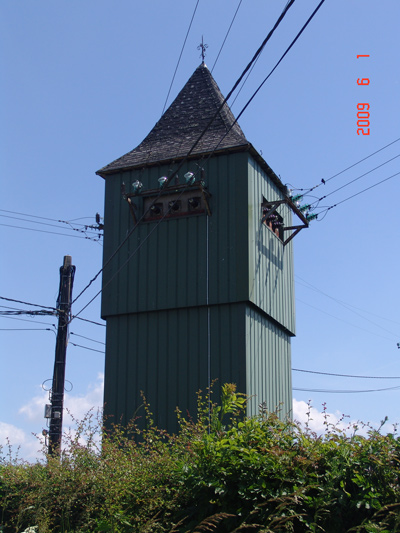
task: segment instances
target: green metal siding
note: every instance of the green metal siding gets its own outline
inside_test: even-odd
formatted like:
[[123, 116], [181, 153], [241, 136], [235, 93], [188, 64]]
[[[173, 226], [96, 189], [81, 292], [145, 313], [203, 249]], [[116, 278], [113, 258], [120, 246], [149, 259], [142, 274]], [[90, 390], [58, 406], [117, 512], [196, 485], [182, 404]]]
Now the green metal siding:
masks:
[[207, 388], [207, 336], [201, 332], [207, 332], [207, 313], [205, 308], [193, 308], [189, 310], [175, 310], [110, 317], [107, 321], [106, 364], [106, 374], [104, 398], [105, 402], [105, 414], [115, 420], [125, 423], [135, 415], [143, 418], [144, 414], [140, 392], [143, 392], [155, 417], [155, 422], [162, 428], [167, 428], [171, 431], [177, 429], [175, 409], [178, 405], [184, 412], [196, 416], [196, 390]]
[[[141, 222], [118, 253], [104, 269], [102, 311], [103, 317], [119, 314], [205, 305], [207, 301], [207, 274], [208, 270], [209, 303], [227, 303], [248, 300], [248, 262], [246, 256], [248, 247], [246, 190], [247, 172], [247, 153], [214, 157], [205, 163], [205, 177], [211, 197], [210, 204], [212, 215], [209, 219], [208, 233], [206, 215], [190, 216], [155, 222]], [[169, 173], [168, 167], [156, 167], [142, 171], [131, 171], [107, 177], [106, 186], [104, 253], [105, 264], [133, 226], [133, 221], [126, 201], [122, 198], [121, 187], [123, 181], [128, 192], [132, 182], [138, 179], [144, 184], [143, 190], [156, 187], [158, 178]], [[187, 171], [197, 169], [196, 162], [191, 162], [180, 172], [181, 176]], [[134, 199], [140, 215], [141, 196]], [[207, 270], [207, 247], [210, 267]]]
[[[284, 246], [281, 240], [267, 227], [261, 223], [261, 205], [263, 198], [270, 201], [283, 199], [283, 194], [269, 179], [257, 163], [249, 156], [249, 179], [248, 183], [249, 191], [248, 227], [249, 235], [249, 300], [280, 324], [293, 335], [295, 334], [294, 287], [293, 258], [292, 242]], [[292, 226], [292, 218], [290, 209], [285, 205], [278, 207], [278, 212], [283, 218], [286, 226]]]
[[276, 411], [281, 420], [291, 415], [292, 409], [291, 353], [290, 336], [283, 332], [281, 328], [274, 324], [253, 306], [247, 306], [246, 311], [246, 392], [251, 397], [248, 407], [248, 415], [254, 415], [258, 413], [259, 405], [264, 402], [268, 410], [272, 412]]
[[[144, 392], [158, 425], [171, 432], [177, 430], [175, 408], [196, 415], [196, 392], [207, 387], [213, 379], [217, 379], [215, 399], [221, 384], [228, 382], [236, 383], [239, 391], [254, 395], [249, 404], [249, 414], [257, 414], [259, 403], [265, 401], [271, 411], [283, 402], [281, 417], [291, 410], [290, 336], [294, 334], [293, 271], [292, 243], [286, 246], [266, 227], [261, 224], [261, 204], [263, 195], [267, 200], [280, 199], [282, 194], [247, 152], [215, 156], [206, 161], [189, 161], [180, 172], [181, 178], [186, 171], [197, 171], [196, 163], [205, 168], [205, 177], [211, 197], [210, 204], [212, 216], [200, 215], [141, 223], [108, 264], [109, 259], [134, 225], [127, 202], [122, 198], [121, 187], [124, 182], [126, 191], [130, 192], [132, 183], [137, 180], [143, 182], [143, 191], [156, 188], [158, 177], [171, 174], [168, 166], [158, 166], [115, 174], [106, 178], [105, 228], [102, 315], [107, 321], [107, 335], [105, 381], [105, 413], [126, 423], [136, 412], [140, 417], [144, 414], [140, 392]], [[288, 208], [282, 207], [278, 210], [289, 224], [291, 216]], [[135, 200], [140, 217], [142, 198], [138, 196]]]
[[285, 418], [291, 409], [291, 386], [290, 337], [255, 308], [241, 303], [133, 314], [108, 318], [107, 325], [105, 400], [105, 414], [113, 420], [121, 420], [125, 423], [135, 415], [144, 416], [140, 391], [144, 393], [158, 426], [175, 433], [178, 429], [175, 408], [179, 407], [185, 415], [197, 416], [196, 393], [200, 388], [203, 392], [215, 380], [213, 400], [218, 401], [220, 388], [223, 383], [236, 383], [239, 392], [245, 392], [251, 397], [248, 410], [249, 415], [257, 414], [259, 404], [265, 402], [268, 409], [274, 411], [278, 408], [280, 417]]
[[222, 383], [234, 382], [243, 393], [246, 389], [245, 374], [245, 325], [243, 304], [228, 304], [221, 306], [203, 307], [134, 314], [112, 317], [107, 320], [105, 400], [105, 414], [113, 420], [121, 420], [125, 423], [136, 414], [144, 416], [140, 391], [143, 392], [155, 415], [155, 421], [158, 426], [173, 431], [177, 430], [175, 408], [179, 407], [184, 413], [196, 417], [196, 391], [205, 391], [212, 381], [216, 379], [214, 399], [218, 400], [218, 392]]

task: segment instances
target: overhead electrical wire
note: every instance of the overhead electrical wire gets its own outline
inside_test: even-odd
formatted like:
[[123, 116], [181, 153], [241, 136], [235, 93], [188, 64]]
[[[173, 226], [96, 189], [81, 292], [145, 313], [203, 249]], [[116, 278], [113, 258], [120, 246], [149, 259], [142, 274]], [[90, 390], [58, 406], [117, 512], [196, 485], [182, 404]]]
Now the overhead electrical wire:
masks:
[[216, 59], [212, 67], [211, 72], [212, 73], [220, 56], [221, 53], [231, 29], [236, 17], [240, 7], [242, 3], [242, 0], [240, 0], [233, 17], [231, 22], [224, 39], [216, 58]]
[[[202, 138], [222, 109], [230, 97], [242, 80], [248, 71], [261, 53], [267, 43], [295, 1], [296, 0], [290, 0], [284, 9], [276, 22], [242, 73], [228, 94], [219, 107], [210, 121], [205, 127], [186, 155], [175, 170], [168, 176], [165, 186], [167, 186], [173, 176], [180, 170]], [[157, 201], [161, 194], [161, 190], [159, 194], [148, 208], [109, 257], [102, 267], [77, 296], [72, 303], [73, 304], [80, 298], [98, 277], [104, 269], [116, 255], [122, 247], [129, 239], [136, 228]], [[100, 291], [89, 303], [88, 305], [102, 292]], [[321, 4], [326, 0], [322, 0]]]
[[56, 332], [50, 328], [0, 328], [0, 331], [51, 331], [54, 333]]
[[[9, 215], [0, 214], [1, 217], [8, 218], [21, 221], [24, 222], [43, 225], [60, 229], [64, 229], [70, 231], [75, 231], [83, 233], [94, 233], [96, 232], [88, 229], [87, 230], [78, 228], [73, 228], [70, 222], [65, 221], [64, 224], [67, 224], [71, 227], [65, 228], [64, 227], [57, 224], [53, 224], [46, 222], [42, 222], [31, 220], [25, 218], [17, 217]], [[87, 226], [79, 224], [80, 226], [87, 227]]]
[[395, 324], [400, 325], [400, 322], [384, 317], [381, 316], [361, 308], [355, 306], [346, 302], [336, 299], [328, 294], [324, 292], [299, 276], [295, 275], [296, 278], [299, 279], [305, 283], [308, 288], [312, 288], [313, 290], [322, 294], [332, 299], [345, 306], [346, 307], [351, 307], [357, 310], [371, 315], [381, 319], [385, 321], [389, 321]]
[[397, 155], [368, 171], [339, 187], [333, 191], [321, 197], [317, 200], [310, 205], [312, 205], [323, 200], [346, 187], [362, 178], [376, 170], [382, 167], [391, 162], [399, 157], [400, 157], [400, 154], [397, 154]]
[[78, 320], [85, 321], [85, 322], [104, 327], [106, 327], [106, 324], [101, 323], [84, 318], [77, 316], [73, 318], [77, 318]]
[[258, 93], [269, 78], [283, 60], [290, 50], [294, 45], [318, 11], [322, 6], [325, 0], [321, 0], [321, 1], [298, 33], [284, 53], [274, 67], [258, 87], [241, 111], [235, 120], [234, 124], [231, 127], [236, 123]]
[[399, 390], [400, 386], [396, 386], [394, 387], [384, 388], [378, 389], [356, 390], [341, 390], [323, 389], [319, 389], [297, 388], [293, 388], [294, 391], [308, 392], [321, 393], [331, 393], [340, 394], [338, 393], [347, 394], [364, 393], [379, 392], [393, 390]]
[[[376, 336], [382, 338], [391, 342], [393, 342], [393, 339], [391, 339], [385, 336], [372, 332], [372, 331], [356, 325], [349, 322], [348, 321], [338, 317], [306, 302], [298, 298], [296, 298], [296, 302], [299, 302], [310, 307], [319, 311], [326, 315], [334, 318], [339, 321], [346, 323], [346, 325], [353, 327], [370, 334], [371, 335]], [[396, 335], [394, 334], [390, 332], [391, 334]]]
[[30, 228], [17, 226], [13, 225], [5, 224], [0, 223], [0, 226], [11, 227], [11, 228], [20, 229], [31, 231], [35, 231], [37, 232], [51, 234], [64, 236], [68, 237], [75, 238], [90, 240], [97, 242], [99, 242], [100, 241], [96, 238], [85, 236], [75, 235], [64, 233], [50, 231], [35, 229], [37, 228]]
[[372, 376], [358, 375], [354, 375], [334, 373], [325, 372], [309, 370], [302, 369], [292, 368], [292, 371], [322, 375], [338, 377], [354, 378], [359, 379], [400, 379], [400, 376]]
[[[289, 46], [278, 61], [273, 68], [253, 93], [252, 95], [228, 129], [224, 135], [216, 145], [213, 151], [207, 157], [206, 162], [214, 154], [223, 140], [229, 133], [234, 126], [238, 121], [244, 112], [258, 93], [269, 78], [283, 60], [290, 50], [294, 45], [306, 28], [323, 4], [326, 0], [321, 0], [321, 1], [293, 40]], [[284, 11], [285, 13], [286, 7]]]
[[400, 137], [365, 157], [330, 177], [325, 179], [322, 179], [321, 182], [309, 189], [296, 188], [296, 191], [305, 191], [305, 195], [322, 185], [324, 185], [331, 180], [342, 174], [348, 170], [356, 166], [362, 162], [366, 160], [380, 152], [397, 142], [400, 141]]
[[[63, 231], [80, 233], [84, 235], [79, 236], [66, 233], [42, 230], [34, 227], [29, 227], [0, 223], [1, 226], [30, 231], [45, 233], [91, 240], [100, 244], [99, 240], [102, 235], [100, 232], [101, 228], [84, 224], [74, 222], [75, 220], [79, 220], [90, 217], [82, 217], [69, 221], [34, 215], [2, 209], [0, 209], [0, 217], [8, 218], [21, 221], [30, 224], [38, 224], [57, 228]], [[39, 222], [39, 220], [46, 220], [47, 222]], [[54, 222], [58, 224], [55, 224], [48, 223], [50, 222]], [[31, 219], [39, 219], [37, 220], [29, 220]], [[8, 213], [7, 215], [1, 213]], [[10, 216], [12, 215], [19, 215], [17, 216]]]
[[53, 316], [58, 313], [52, 311], [44, 310], [37, 311], [25, 310], [26, 311], [22, 310], [15, 311], [11, 310], [6, 310], [8, 311], [0, 311], [0, 316], [5, 316], [12, 315], [16, 316], [20, 315], [39, 316], [44, 316], [49, 315]]
[[90, 341], [100, 344], [105, 345], [105, 343], [104, 342], [92, 339], [85, 336], [80, 335], [73, 332], [70, 332], [70, 335], [73, 335], [78, 337], [83, 338]]
[[4, 318], [8, 319], [21, 321], [33, 323], [37, 324], [50, 325], [55, 328], [56, 328], [56, 325], [54, 324], [48, 324], [50, 323], [34, 320], [32, 320], [19, 318], [8, 316], [3, 316], [0, 318]]
[[164, 105], [161, 115], [161, 117], [164, 113], [173, 84], [179, 65], [187, 40], [197, 9], [200, 0], [197, 0], [191, 19], [181, 50], [177, 63], [172, 79], [168, 92]]
[[100, 350], [98, 350], [88, 347], [71, 342], [69, 344], [73, 345], [73, 346], [85, 349], [91, 351], [99, 353], [105, 354], [105, 352]]
[[323, 218], [319, 220], [317, 221], [319, 221], [323, 220], [328, 212], [332, 209], [351, 199], [356, 197], [365, 192], [375, 187], [384, 183], [400, 174], [400, 171], [396, 173], [370, 186], [344, 199], [331, 206], [326, 208], [319, 212], [319, 214], [326, 212]]
[[[364, 316], [360, 313], [353, 309], [361, 310], [356, 308], [350, 304], [346, 304], [346, 303], [338, 299], [333, 297], [317, 288], [308, 282], [304, 280], [300, 277], [296, 275], [295, 277], [306, 283], [299, 283], [303, 286], [323, 295], [328, 298], [334, 301], [346, 309], [351, 312], [374, 325], [380, 329], [397, 337], [398, 334], [386, 329], [375, 322]], [[391, 321], [398, 324], [398, 322]], [[368, 311], [363, 311], [366, 312]], [[385, 320], [387, 319], [382, 319]]]
[[6, 297], [0, 296], [0, 299], [3, 300], [11, 302], [18, 303], [34, 307], [40, 307], [44, 309], [50, 309], [54, 311], [58, 311], [56, 308], [52, 307], [45, 306], [28, 302], [23, 301], [15, 299], [8, 298]]
[[[80, 226], [84, 228], [90, 227], [86, 224], [78, 223], [74, 222], [77, 220], [89, 219], [93, 219], [93, 217], [81, 217], [68, 221], [46, 217], [31, 214], [12, 211], [10, 210], [0, 209], [0, 212], [32, 218], [40, 219], [67, 225], [72, 226], [73, 221], [76, 226]], [[27, 222], [35, 222], [29, 220]], [[5, 216], [4, 214], [0, 216]]]
[[[260, 55], [259, 55], [256, 60], [253, 64], [242, 84], [237, 93], [235, 97], [230, 105], [231, 109], [233, 107], [236, 101], [244, 87], [251, 74], [257, 63], [260, 57]], [[284, 9], [285, 9], [288, 4], [289, 3], [287, 3]]]

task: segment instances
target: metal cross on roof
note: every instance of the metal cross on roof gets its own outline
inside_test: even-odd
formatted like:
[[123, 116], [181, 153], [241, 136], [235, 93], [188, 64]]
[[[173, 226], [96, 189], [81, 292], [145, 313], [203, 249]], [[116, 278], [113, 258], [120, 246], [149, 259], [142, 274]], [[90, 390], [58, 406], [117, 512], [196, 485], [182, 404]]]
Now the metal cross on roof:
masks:
[[208, 45], [206, 44], [204, 44], [203, 37], [202, 35], [202, 41], [198, 47], [197, 48], [199, 51], [201, 48], [201, 53], [202, 63], [204, 64], [205, 55], [206, 55], [205, 51], [208, 47]]

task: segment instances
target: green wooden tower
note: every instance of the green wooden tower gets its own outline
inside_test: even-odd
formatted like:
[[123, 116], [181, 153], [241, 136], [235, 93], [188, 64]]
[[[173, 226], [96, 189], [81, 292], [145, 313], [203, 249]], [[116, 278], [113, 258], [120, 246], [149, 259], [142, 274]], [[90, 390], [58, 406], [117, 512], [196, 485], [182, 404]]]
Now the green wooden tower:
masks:
[[[142, 415], [140, 390], [145, 394], [158, 426], [172, 432], [177, 429], [175, 407], [196, 416], [196, 391], [206, 389], [212, 381], [236, 383], [238, 390], [251, 396], [249, 415], [257, 413], [261, 402], [270, 410], [278, 409], [282, 417], [290, 415], [292, 402], [290, 341], [295, 332], [292, 236], [309, 223], [288, 196], [288, 190], [246, 138], [227, 105], [209, 70], [204, 63], [198, 67], [169, 108], [139, 146], [97, 172], [105, 181], [105, 212], [102, 314], [107, 323], [105, 377], [105, 414], [126, 422], [133, 417]], [[300, 220], [300, 225], [292, 226], [293, 211]]]

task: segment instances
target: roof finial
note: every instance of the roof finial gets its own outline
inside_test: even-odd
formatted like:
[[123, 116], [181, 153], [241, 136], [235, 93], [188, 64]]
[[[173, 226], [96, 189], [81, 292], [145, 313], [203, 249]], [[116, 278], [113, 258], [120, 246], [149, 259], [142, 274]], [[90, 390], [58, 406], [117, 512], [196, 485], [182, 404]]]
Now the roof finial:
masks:
[[204, 58], [205, 60], [205, 55], [206, 55], [205, 51], [208, 47], [208, 45], [206, 44], [204, 44], [203, 37], [202, 35], [202, 41], [200, 45], [196, 48], [199, 50], [201, 49], [201, 53], [200, 57], [202, 58], [202, 64], [204, 65], [205, 63]]

